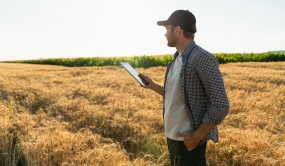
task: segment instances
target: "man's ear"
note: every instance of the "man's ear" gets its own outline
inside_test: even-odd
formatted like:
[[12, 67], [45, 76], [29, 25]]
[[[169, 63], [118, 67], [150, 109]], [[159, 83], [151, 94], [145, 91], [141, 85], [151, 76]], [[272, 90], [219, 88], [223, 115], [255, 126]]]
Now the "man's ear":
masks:
[[175, 29], [175, 31], [174, 31], [176, 35], [179, 35], [182, 31], [183, 30], [179, 27], [181, 26], [176, 26]]

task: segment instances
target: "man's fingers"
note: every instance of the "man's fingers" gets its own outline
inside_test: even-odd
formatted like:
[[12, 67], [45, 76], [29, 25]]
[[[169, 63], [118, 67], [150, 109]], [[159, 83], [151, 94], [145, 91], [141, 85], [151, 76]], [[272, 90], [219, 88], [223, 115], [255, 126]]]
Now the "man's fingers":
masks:
[[140, 73], [137, 75], [144, 77], [149, 77], [147, 76], [149, 75]]
[[193, 148], [189, 148], [191, 149], [186, 149], [189, 151], [193, 150]]
[[177, 134], [177, 137], [183, 137], [191, 135], [191, 133], [189, 132], [185, 132]]

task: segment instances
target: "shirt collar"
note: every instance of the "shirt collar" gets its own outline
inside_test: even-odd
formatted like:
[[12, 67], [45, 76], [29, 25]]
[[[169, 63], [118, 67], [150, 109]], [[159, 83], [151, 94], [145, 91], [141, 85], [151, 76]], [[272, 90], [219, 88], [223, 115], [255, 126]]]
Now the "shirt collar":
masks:
[[[194, 46], [195, 48], [196, 44], [195, 41], [192, 41], [186, 48], [183, 52], [181, 56], [185, 55], [184, 54], [184, 53], [188, 53], [190, 49], [191, 50]], [[175, 57], [176, 59], [179, 54], [177, 50], [174, 55], [174, 59]]]

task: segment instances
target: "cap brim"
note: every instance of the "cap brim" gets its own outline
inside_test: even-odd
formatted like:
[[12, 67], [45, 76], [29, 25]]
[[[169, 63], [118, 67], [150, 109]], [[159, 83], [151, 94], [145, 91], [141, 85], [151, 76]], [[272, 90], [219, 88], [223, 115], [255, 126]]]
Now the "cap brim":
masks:
[[168, 23], [167, 20], [163, 20], [165, 21], [157, 21], [157, 25], [161, 26], [165, 26], [169, 24]]

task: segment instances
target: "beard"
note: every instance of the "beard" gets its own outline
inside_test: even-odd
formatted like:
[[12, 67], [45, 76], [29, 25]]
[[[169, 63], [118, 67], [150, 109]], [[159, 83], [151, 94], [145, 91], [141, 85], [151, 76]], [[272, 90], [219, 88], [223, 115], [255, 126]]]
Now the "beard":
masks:
[[168, 41], [167, 45], [170, 47], [175, 47], [177, 43], [177, 39], [173, 36], [175, 35], [170, 35], [172, 36], [167, 37], [167, 41]]

